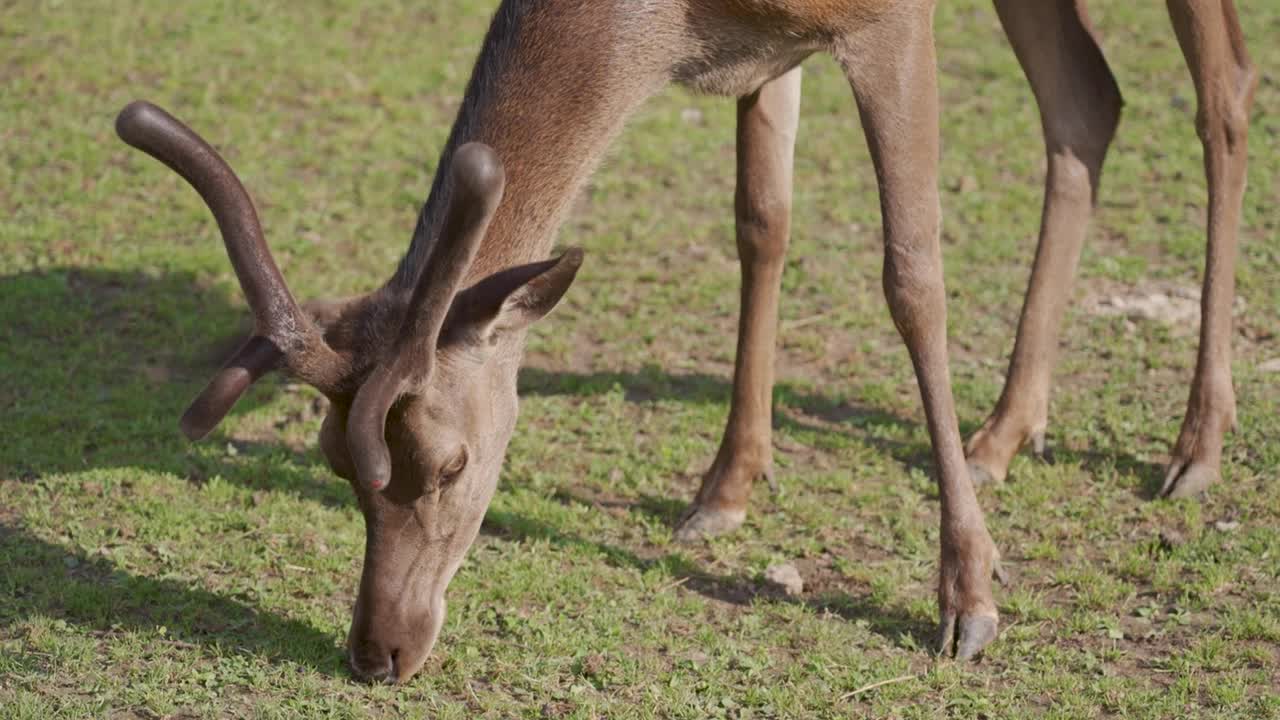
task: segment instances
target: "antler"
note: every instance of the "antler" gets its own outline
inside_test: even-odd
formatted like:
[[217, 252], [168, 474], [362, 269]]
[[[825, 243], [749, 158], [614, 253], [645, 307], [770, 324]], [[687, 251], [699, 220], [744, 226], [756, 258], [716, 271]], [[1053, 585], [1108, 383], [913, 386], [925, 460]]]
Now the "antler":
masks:
[[296, 376], [324, 391], [336, 389], [346, 375], [347, 363], [326, 344], [319, 330], [295, 302], [268, 249], [252, 201], [233, 171], [211, 146], [190, 129], [156, 105], [138, 100], [122, 109], [116, 120], [116, 131], [122, 140], [154, 157], [178, 173], [197, 190], [217, 220], [230, 260], [255, 319], [255, 335], [230, 359], [186, 411], [179, 425], [187, 436], [196, 441], [215, 427], [250, 384], [267, 372], [285, 364]]
[[373, 370], [356, 395], [349, 414], [347, 435], [348, 447], [359, 478], [376, 491], [387, 485], [391, 472], [390, 455], [385, 439], [386, 416], [394, 402], [413, 385], [424, 381], [430, 375], [439, 334], [459, 284], [472, 261], [502, 197], [505, 179], [501, 161], [489, 146], [473, 142], [460, 146], [453, 155], [450, 167], [453, 187], [444, 225], [428, 260], [421, 271], [390, 355]]

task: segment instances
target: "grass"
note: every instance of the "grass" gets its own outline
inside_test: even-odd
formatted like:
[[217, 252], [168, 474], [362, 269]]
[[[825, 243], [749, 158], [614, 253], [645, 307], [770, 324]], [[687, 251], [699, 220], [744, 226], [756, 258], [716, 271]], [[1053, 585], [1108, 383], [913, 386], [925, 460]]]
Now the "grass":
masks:
[[[1264, 2], [1242, 4], [1250, 46], [1263, 77], [1252, 118], [1250, 182], [1242, 231], [1234, 363], [1241, 426], [1226, 445], [1225, 477], [1204, 502], [1149, 502], [1182, 414], [1196, 346], [1194, 329], [1092, 316], [1079, 301], [1067, 317], [1052, 413], [1053, 465], [1018, 457], [1006, 485], [980, 493], [1015, 580], [998, 593], [1004, 633], [976, 665], [931, 658], [938, 509], [914, 378], [879, 294], [878, 199], [847, 87], [831, 61], [807, 63], [775, 418], [779, 495], [758, 488], [746, 528], [698, 547], [673, 544], [670, 529], [712, 458], [726, 416], [738, 287], [732, 237], [733, 103], [668, 90], [637, 117], [585, 194], [559, 240], [588, 247], [588, 261], [562, 308], [535, 331], [522, 381], [523, 413], [485, 528], [449, 592], [450, 612], [430, 666], [407, 687], [368, 687], [351, 681], [341, 656], [362, 550], [362, 521], [346, 485], [328, 472], [314, 445], [322, 412], [315, 392], [274, 379], [255, 389], [207, 442], [186, 444], [175, 420], [209, 375], [216, 342], [234, 331], [245, 310], [207, 211], [179, 179], [114, 138], [113, 113], [137, 96], [167, 105], [223, 149], [255, 195], [277, 258], [300, 297], [333, 296], [370, 288], [385, 278], [404, 249], [493, 2], [160, 3], [156, 1], [8, 4], [0, 32], [0, 452], [0, 717], [101, 717], [960, 717], [1280, 717], [1280, 383], [1257, 365], [1280, 355], [1280, 247], [1277, 243], [1280, 9]], [[1034, 246], [1043, 162], [1034, 103], [988, 5], [956, 0], [938, 9], [944, 132], [943, 195], [953, 377], [963, 426], [972, 432], [997, 398]], [[1199, 282], [1205, 198], [1191, 84], [1160, 6], [1109, 1], [1093, 10], [1128, 105], [1074, 293], [1077, 298]], [[763, 569], [784, 559], [798, 564], [808, 588], [793, 600], [767, 590]]]

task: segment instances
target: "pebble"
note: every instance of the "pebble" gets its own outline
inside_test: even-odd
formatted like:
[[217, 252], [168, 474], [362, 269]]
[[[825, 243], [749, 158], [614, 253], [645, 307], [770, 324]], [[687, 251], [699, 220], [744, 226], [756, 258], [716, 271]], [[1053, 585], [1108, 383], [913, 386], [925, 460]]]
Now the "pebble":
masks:
[[778, 587], [788, 596], [797, 596], [801, 594], [804, 586], [803, 579], [798, 570], [791, 562], [769, 566], [765, 571], [764, 576], [767, 581]]

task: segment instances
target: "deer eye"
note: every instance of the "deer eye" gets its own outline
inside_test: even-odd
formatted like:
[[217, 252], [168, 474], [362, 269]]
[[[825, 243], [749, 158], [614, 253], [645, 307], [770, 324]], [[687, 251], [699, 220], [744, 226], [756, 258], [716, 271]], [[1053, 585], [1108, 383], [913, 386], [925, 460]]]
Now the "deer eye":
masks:
[[468, 456], [465, 447], [460, 449], [451, 461], [441, 468], [440, 473], [440, 478], [442, 483], [448, 483], [454, 480], [460, 474], [467, 464]]

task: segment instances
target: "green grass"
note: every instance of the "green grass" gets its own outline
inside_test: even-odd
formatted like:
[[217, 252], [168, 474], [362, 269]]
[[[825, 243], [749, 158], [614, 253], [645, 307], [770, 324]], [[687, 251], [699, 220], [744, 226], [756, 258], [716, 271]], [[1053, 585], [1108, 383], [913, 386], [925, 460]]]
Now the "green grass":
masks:
[[[786, 274], [775, 425], [780, 495], [757, 489], [747, 527], [731, 537], [688, 548], [671, 542], [671, 527], [713, 456], [727, 411], [738, 284], [732, 237], [733, 103], [671, 90], [646, 106], [614, 149], [559, 238], [588, 248], [588, 261], [561, 309], [534, 332], [522, 381], [523, 413], [483, 532], [449, 591], [450, 612], [432, 661], [408, 687], [364, 687], [346, 674], [341, 653], [362, 555], [362, 521], [346, 484], [330, 475], [314, 445], [321, 417], [315, 392], [274, 379], [260, 384], [205, 443], [186, 444], [175, 420], [209, 375], [215, 342], [234, 332], [245, 310], [208, 213], [182, 181], [114, 137], [113, 114], [137, 96], [168, 106], [222, 149], [256, 196], [276, 257], [300, 297], [336, 296], [370, 288], [388, 276], [406, 245], [493, 2], [164, 3], [9, 2], [0, 25], [0, 554], [0, 717], [96, 717], [1027, 717], [1280, 717], [1280, 383], [1256, 365], [1280, 355], [1280, 249], [1277, 244], [1280, 6], [1242, 3], [1251, 49], [1263, 76], [1253, 116], [1234, 350], [1240, 429], [1227, 444], [1224, 480], [1204, 502], [1148, 502], [1181, 417], [1195, 351], [1194, 331], [1069, 313], [1049, 428], [1056, 464], [1017, 458], [1006, 486], [981, 491], [991, 531], [1013, 570], [1013, 586], [998, 590], [1004, 631], [979, 664], [932, 659], [938, 506], [913, 375], [880, 296], [879, 216], [873, 176], [845, 81], [829, 58], [809, 61], [796, 168], [794, 241]], [[1043, 162], [1034, 103], [988, 5], [956, 0], [938, 9], [944, 134], [943, 195], [953, 379], [963, 427], [970, 432], [996, 401], [1034, 246]], [[1074, 298], [1161, 283], [1195, 287], [1202, 267], [1205, 196], [1191, 85], [1161, 5], [1110, 1], [1093, 10], [1127, 103]], [[792, 601], [764, 589], [762, 570], [781, 559], [797, 562], [809, 587]], [[856, 688], [912, 675], [850, 697]]]

